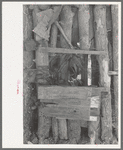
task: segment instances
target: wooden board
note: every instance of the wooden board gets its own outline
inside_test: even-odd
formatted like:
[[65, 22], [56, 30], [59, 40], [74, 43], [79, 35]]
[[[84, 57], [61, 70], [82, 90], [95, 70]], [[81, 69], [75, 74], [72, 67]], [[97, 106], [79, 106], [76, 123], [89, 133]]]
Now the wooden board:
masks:
[[[79, 50], [73, 49], [61, 48], [57, 48], [43, 47], [39, 47], [38, 50], [42, 52], [46, 52], [49, 53], [47, 52], [54, 53], [61, 53], [76, 54], [83, 54], [98, 55], [104, 55], [107, 54], [103, 51], [93, 51], [93, 49], [87, 49], [89, 50], [83, 49]], [[89, 51], [90, 50], [92, 51]]]
[[94, 88], [96, 87], [78, 87], [62, 86], [38, 86], [38, 99], [86, 99], [87, 97], [92, 95], [92, 96], [96, 95], [94, 96], [98, 96], [100, 92], [100, 91], [104, 91], [105, 89], [102, 87]]
[[46, 106], [41, 110], [40, 110], [42, 115], [42, 113], [47, 116], [65, 119], [70, 119], [74, 120], [79, 119], [77, 120], [93, 121], [97, 121], [97, 116], [99, 116], [100, 112], [100, 103], [101, 91], [105, 89], [103, 88], [85, 87], [81, 87], [55, 86], [39, 86], [38, 89], [38, 99], [40, 99], [40, 102], [44, 102], [44, 106]]

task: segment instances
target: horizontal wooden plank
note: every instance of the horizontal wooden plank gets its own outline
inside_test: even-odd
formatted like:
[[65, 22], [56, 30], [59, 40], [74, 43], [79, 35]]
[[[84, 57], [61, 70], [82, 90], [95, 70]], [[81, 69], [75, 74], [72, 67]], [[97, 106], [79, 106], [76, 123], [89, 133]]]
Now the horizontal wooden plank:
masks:
[[77, 86], [79, 87], [65, 86], [38, 86], [38, 99], [47, 99], [45, 100], [52, 99], [62, 99], [60, 100], [65, 99], [87, 99], [88, 96], [89, 98], [92, 94], [92, 92], [94, 96], [94, 92], [95, 94], [97, 90], [98, 91], [98, 95], [96, 94], [98, 96], [99, 95], [101, 91], [105, 90], [102, 86], [101, 88], [97, 87], [86, 87], [82, 86], [84, 87]]
[[97, 117], [95, 116], [90, 116], [89, 121], [97, 121]]
[[[82, 87], [77, 87], [61, 86], [39, 86], [38, 89], [38, 99], [82, 99], [83, 96], [83, 99], [86, 99], [88, 95], [88, 93], [87, 89], [81, 88]], [[91, 91], [91, 88], [90, 89]]]
[[59, 53], [74, 54], [82, 54], [97, 55], [105, 55], [106, 54], [105, 51], [93, 51], [93, 49], [87, 49], [89, 50], [85, 49], [77, 50], [76, 49], [72, 49], [58, 48], [44, 47], [39, 46], [38, 50], [42, 52], [46, 52], [49, 53], [47, 52], [54, 53]]
[[100, 114], [100, 109], [94, 108], [90, 108], [90, 116], [99, 116]]
[[45, 115], [51, 117], [60, 117], [65, 119], [69, 119], [72, 118], [70, 119], [74, 118], [72, 119], [77, 118], [83, 120], [89, 120], [90, 116], [89, 117], [90, 113], [89, 111], [90, 109], [88, 107], [78, 108], [60, 107], [56, 107], [55, 106], [51, 107], [44, 107], [41, 112]]
[[116, 75], [117, 76], [118, 75], [118, 71], [110, 71], [109, 70], [108, 75]]
[[59, 99], [40, 99], [40, 102], [48, 103], [52, 104], [50, 103], [60, 105], [67, 105], [65, 106], [72, 105], [70, 106], [75, 105], [80, 105], [84, 107], [90, 107], [90, 99], [89, 98], [87, 99], [82, 99], [84, 98], [80, 99], [72, 99], [68, 98], [70, 99], [61, 99], [63, 100]]
[[[42, 115], [42, 113], [46, 116], [59, 118], [66, 119], [79, 120], [92, 121], [96, 121], [95, 119], [98, 115], [99, 117], [99, 110], [97, 109], [91, 109], [91, 110], [87, 107], [83, 108], [85, 107], [81, 108], [81, 107], [76, 108], [76, 107], [71, 108], [62, 106], [58, 107], [54, 106], [49, 106], [51, 107], [44, 107], [41, 111], [40, 109], [40, 113], [38, 113]], [[92, 120], [89, 119], [94, 119]]]
[[98, 108], [100, 103], [100, 97], [102, 96], [98, 95], [100, 96], [95, 96], [91, 97], [90, 103], [90, 107], [93, 108]]

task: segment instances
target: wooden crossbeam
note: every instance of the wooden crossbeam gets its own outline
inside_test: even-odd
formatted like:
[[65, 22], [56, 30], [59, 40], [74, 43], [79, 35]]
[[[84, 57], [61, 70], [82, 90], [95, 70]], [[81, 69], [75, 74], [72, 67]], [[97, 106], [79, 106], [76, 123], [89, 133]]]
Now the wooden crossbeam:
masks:
[[118, 71], [110, 71], [109, 70], [108, 75], [113, 75], [117, 76], [118, 75]]
[[46, 53], [50, 52], [51, 53], [59, 53], [74, 54], [81, 54], [96, 55], [104, 55], [107, 53], [104, 51], [94, 51], [90, 49], [88, 50], [84, 49], [84, 50], [68, 49], [64, 48], [57, 48], [43, 47], [40, 46], [38, 49], [40, 51]]

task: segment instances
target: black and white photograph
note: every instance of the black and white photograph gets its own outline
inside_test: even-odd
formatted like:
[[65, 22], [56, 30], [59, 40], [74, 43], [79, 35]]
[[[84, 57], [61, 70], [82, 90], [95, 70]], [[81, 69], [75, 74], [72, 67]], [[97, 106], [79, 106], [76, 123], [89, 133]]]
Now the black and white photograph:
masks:
[[[21, 33], [21, 48], [15, 50], [19, 52], [15, 55], [21, 59], [21, 70], [18, 69], [20, 77], [16, 81], [16, 94], [20, 100], [21, 106], [22, 106], [20, 111], [22, 122], [20, 131], [22, 138], [21, 144], [27, 148], [35, 148], [55, 146], [60, 148], [72, 146], [83, 148], [104, 148], [117, 148], [120, 144], [121, 133], [120, 132], [121, 128], [120, 121], [121, 112], [120, 107], [121, 100], [120, 85], [120, 57], [121, 51], [120, 42], [121, 4], [120, 2], [61, 2], [25, 2], [21, 3], [21, 21], [16, 25], [21, 24], [22, 28]], [[4, 111], [6, 108], [3, 102]], [[4, 126], [7, 121], [4, 121], [3, 124]], [[15, 5], [16, 12], [18, 10]], [[15, 22], [12, 30], [14, 30]], [[6, 130], [4, 135], [7, 135]], [[4, 2], [4, 9], [6, 6]], [[16, 115], [16, 110], [14, 115]]]

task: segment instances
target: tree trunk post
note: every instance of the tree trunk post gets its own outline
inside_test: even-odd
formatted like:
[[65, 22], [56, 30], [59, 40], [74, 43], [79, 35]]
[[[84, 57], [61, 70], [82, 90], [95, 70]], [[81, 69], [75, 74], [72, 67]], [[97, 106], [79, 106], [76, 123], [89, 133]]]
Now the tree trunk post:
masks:
[[[52, 47], [56, 47], [57, 41], [58, 28], [57, 27], [54, 23], [51, 28], [51, 37], [50, 46]], [[58, 140], [58, 118], [57, 120], [54, 116], [52, 119], [52, 130], [53, 138], [55, 142], [55, 144]], [[51, 60], [54, 56], [54, 54], [50, 54], [50, 58]]]
[[[74, 139], [74, 137], [77, 143], [78, 141], [78, 140], [80, 137], [81, 131], [80, 124], [75, 121], [68, 120], [68, 133], [67, 130], [66, 126], [67, 128], [66, 120], [62, 119], [64, 120], [59, 120], [59, 127], [62, 127], [60, 128], [59, 129], [60, 133], [64, 133], [62, 134], [60, 134], [60, 139], [65, 139], [69, 138], [69, 139], [71, 142], [72, 144], [72, 142]], [[71, 41], [72, 29], [73, 18], [73, 14], [71, 10], [71, 6], [64, 6], [61, 13], [60, 19], [62, 28], [63, 28], [64, 32], [69, 40], [70, 41]], [[69, 48], [69, 45], [68, 44], [62, 35], [60, 37], [61, 47], [64, 48]], [[66, 132], [65, 130], [66, 128]]]
[[[106, 143], [110, 144], [110, 143], [112, 136], [112, 116], [111, 101], [111, 97], [110, 90], [111, 80], [109, 75], [108, 74], [109, 68], [109, 64], [108, 47], [107, 33], [106, 26], [106, 6], [100, 5], [95, 5], [94, 10], [94, 15], [95, 33], [95, 38], [96, 50], [101, 50], [106, 52], [106, 55], [104, 56], [98, 56], [99, 67], [100, 73], [100, 86], [102, 86], [106, 88], [108, 92], [107, 100], [102, 101], [102, 107], [106, 106], [105, 107], [104, 109], [103, 107], [101, 111], [103, 115], [101, 118], [101, 130], [102, 128], [101, 135], [101, 139]], [[108, 137], [107, 135], [108, 133]]]
[[[51, 127], [51, 117], [48, 117], [46, 116], [41, 112], [43, 107], [44, 107], [44, 105], [42, 102], [38, 108], [38, 132], [39, 144], [43, 144], [45, 139], [48, 138], [49, 138], [49, 134]], [[49, 62], [48, 53], [46, 52], [42, 52], [38, 50], [36, 50], [36, 68], [42, 70], [41, 72], [45, 73], [44, 74], [44, 76], [48, 76], [49, 74], [49, 70], [48, 65], [49, 67]], [[38, 89], [38, 83], [42, 84], [43, 85], [49, 84], [48, 83], [46, 79], [41, 80], [43, 79], [38, 79], [37, 82], [38, 82], [37, 85], [37, 91]], [[47, 47], [48, 43], [47, 45], [47, 41], [43, 40], [41, 42], [40, 40], [40, 45], [38, 46]], [[40, 72], [39, 73], [40, 75]]]
[[[31, 113], [27, 113], [30, 111], [28, 105], [29, 107], [31, 94], [32, 90], [31, 91], [32, 87], [32, 86], [28, 81], [27, 83], [28, 79], [28, 72], [26, 70], [27, 68], [31, 68], [33, 63], [34, 55], [34, 54], [35, 53], [26, 51], [26, 49], [24, 43], [27, 39], [28, 40], [32, 39], [32, 28], [33, 30], [32, 23], [32, 17], [29, 13], [29, 9], [27, 5], [23, 5], [23, 13], [24, 11], [23, 16], [23, 46], [24, 44], [23, 49], [23, 114], [24, 112], [23, 120], [24, 134], [24, 138], [23, 140], [24, 144], [28, 144], [27, 143], [31, 134], [29, 123], [30, 122], [32, 118], [31, 117], [32, 114]], [[28, 60], [27, 58], [28, 56]]]
[[[113, 31], [112, 29], [113, 33], [113, 69], [114, 71], [118, 70], [118, 40], [119, 36], [117, 35], [119, 35], [118, 30], [118, 5], [112, 5], [111, 8], [112, 15], [112, 19]], [[114, 90], [113, 88], [114, 92], [114, 106], [115, 104], [114, 108], [115, 106], [114, 110], [115, 116], [114, 114], [115, 118], [115, 126], [116, 134], [115, 132], [117, 140], [118, 138], [118, 76], [113, 76], [113, 86]]]

